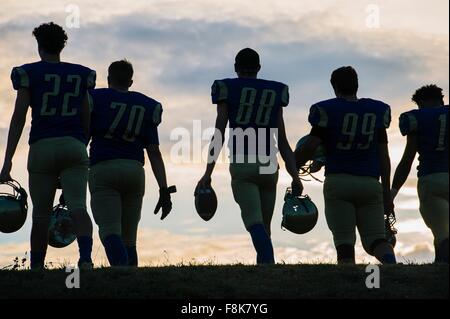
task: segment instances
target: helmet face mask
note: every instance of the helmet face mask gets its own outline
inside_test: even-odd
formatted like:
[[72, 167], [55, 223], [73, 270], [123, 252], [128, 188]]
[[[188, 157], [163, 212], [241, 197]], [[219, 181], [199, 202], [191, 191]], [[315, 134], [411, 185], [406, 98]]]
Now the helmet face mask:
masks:
[[396, 222], [396, 218], [394, 213], [389, 213], [391, 214], [385, 214], [385, 220], [386, 238], [387, 242], [391, 244], [394, 249], [397, 241], [396, 237], [397, 231], [397, 229], [393, 226]]
[[0, 185], [6, 185], [12, 187], [12, 192], [4, 192], [0, 193], [0, 232], [7, 233], [13, 233], [21, 229], [25, 222], [27, 217], [27, 212], [28, 208], [27, 201], [27, 195], [26, 191], [22, 188], [18, 182], [13, 180], [8, 182], [2, 183]]
[[63, 248], [69, 245], [76, 240], [76, 235], [74, 229], [74, 225], [71, 213], [65, 205], [60, 203], [53, 208], [50, 221], [49, 230], [49, 245], [55, 248]]
[[288, 188], [284, 200], [283, 211], [282, 228], [290, 231], [297, 234], [304, 234], [312, 230], [315, 226], [317, 222], [318, 218], [318, 211], [316, 206], [307, 195], [303, 196], [294, 196], [292, 193], [290, 188]]
[[217, 201], [217, 197], [212, 187], [208, 186], [209, 187], [200, 188], [196, 189], [194, 196], [195, 196], [195, 207], [198, 214], [204, 221], [208, 221], [213, 218], [216, 212], [218, 203]]

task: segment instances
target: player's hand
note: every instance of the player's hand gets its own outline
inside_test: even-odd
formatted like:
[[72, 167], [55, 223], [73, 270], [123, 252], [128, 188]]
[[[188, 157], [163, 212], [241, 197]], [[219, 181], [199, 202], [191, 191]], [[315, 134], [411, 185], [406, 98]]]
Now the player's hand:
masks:
[[61, 178], [62, 177], [58, 177], [57, 184], [57, 189], [62, 189]]
[[60, 197], [59, 198], [59, 204], [65, 206], [66, 206], [66, 202], [64, 197], [64, 193], [61, 193]]
[[154, 215], [158, 213], [161, 208], [162, 210], [161, 220], [163, 220], [168, 216], [172, 209], [171, 194], [176, 192], [176, 186], [171, 186], [169, 187], [165, 187], [160, 189], [160, 195], [159, 200], [156, 207], [154, 211]]
[[198, 189], [201, 188], [205, 188], [210, 186], [211, 184], [211, 176], [207, 174], [206, 174], [202, 176], [202, 177], [197, 184], [194, 194], [196, 194]]
[[2, 169], [0, 173], [0, 182], [7, 182], [12, 180], [12, 178], [10, 174], [12, 167], [12, 162], [5, 162]]
[[295, 177], [294, 177], [292, 182], [291, 185], [291, 190], [293, 195], [296, 196], [301, 196], [303, 192], [303, 185], [299, 177], [297, 176]]

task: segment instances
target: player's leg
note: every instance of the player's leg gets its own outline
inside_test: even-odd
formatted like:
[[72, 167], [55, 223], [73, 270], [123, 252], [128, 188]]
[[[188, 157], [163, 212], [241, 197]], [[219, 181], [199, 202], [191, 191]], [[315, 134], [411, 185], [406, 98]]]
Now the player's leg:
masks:
[[250, 234], [254, 247], [257, 253], [257, 264], [274, 264], [274, 257], [273, 246], [269, 234], [266, 230], [262, 216], [262, 212], [259, 189], [256, 184], [239, 180], [232, 180], [232, 186], [234, 198], [240, 207], [241, 211], [241, 216], [244, 222], [245, 227]]
[[274, 255], [272, 243], [264, 225], [263, 216], [261, 205], [261, 199], [258, 185], [254, 181], [256, 168], [248, 164], [230, 164], [230, 171], [232, 178], [232, 189], [234, 198], [240, 207], [242, 219], [247, 230], [251, 236], [253, 244], [257, 253], [257, 264], [274, 264]]
[[362, 243], [364, 248], [367, 253], [375, 257], [384, 264], [396, 264], [396, 259], [393, 247], [386, 239], [386, 234], [384, 218], [384, 210], [382, 190], [382, 186], [376, 179], [369, 177], [358, 177], [358, 181], [354, 184], [359, 188], [359, 204], [357, 210], [357, 225], [361, 238]]
[[136, 267], [138, 266], [138, 256], [136, 247], [138, 226], [141, 216], [142, 203], [145, 190], [145, 173], [141, 163], [132, 161], [133, 162], [127, 161], [129, 162], [126, 166], [122, 165], [123, 169], [126, 169], [126, 175], [130, 177], [124, 181], [121, 193], [122, 197], [122, 238], [127, 251], [128, 259], [128, 265]]
[[58, 174], [58, 169], [56, 166], [54, 153], [51, 140], [41, 140], [32, 144], [29, 151], [27, 168], [29, 173], [29, 190], [33, 206], [31, 238], [30, 237], [31, 247], [30, 260], [32, 269], [39, 269], [44, 267], [44, 263], [48, 242], [48, 233], [50, 218], [57, 186]]
[[278, 177], [278, 170], [275, 174], [265, 175], [261, 176], [261, 182], [259, 183], [259, 187], [261, 203], [261, 207], [263, 216], [263, 220], [266, 231], [270, 237], [271, 233], [271, 223], [273, 215], [276, 200], [276, 196]]
[[79, 262], [79, 266], [85, 266], [92, 265], [91, 255], [93, 242], [92, 237], [93, 228], [91, 219], [88, 214], [86, 206], [86, 197], [88, 177], [88, 172], [89, 162], [85, 146], [84, 144], [77, 140], [69, 137], [64, 139], [64, 144], [61, 148], [59, 156], [59, 161], [63, 167], [60, 174], [61, 181], [61, 185], [66, 203], [72, 215], [80, 255]]
[[30, 196], [33, 204], [32, 221], [31, 240], [30, 264], [31, 269], [42, 269], [44, 266], [45, 257], [48, 243], [48, 232], [52, 208], [57, 185], [58, 176], [55, 174], [47, 174], [33, 173], [29, 172], [29, 186]]
[[127, 252], [128, 258], [128, 265], [136, 267], [138, 266], [137, 241], [137, 237], [138, 225], [141, 217], [142, 201], [142, 196], [138, 194], [127, 194], [123, 197], [122, 206], [123, 213], [122, 218], [122, 234], [123, 242], [125, 246]]
[[435, 250], [435, 262], [442, 263], [449, 263], [449, 222], [448, 181], [448, 174], [433, 174], [419, 178], [418, 189], [420, 204], [420, 212], [424, 221], [433, 233]]
[[99, 228], [99, 235], [107, 256], [109, 262], [111, 266], [124, 266], [128, 264], [128, 259], [125, 247], [121, 236], [122, 234], [121, 224], [122, 214], [121, 208], [122, 204], [121, 200], [121, 196], [116, 186], [120, 183], [118, 175], [110, 172], [116, 172], [117, 167], [110, 162], [104, 162], [95, 165], [90, 169], [89, 176], [89, 187], [91, 195], [91, 206], [94, 218]]
[[333, 235], [333, 239], [337, 254], [337, 260], [338, 264], [355, 264], [355, 251], [354, 247], [356, 242], [356, 235], [355, 231], [356, 223], [356, 210], [354, 205], [350, 202], [348, 197], [354, 189], [349, 188], [346, 182], [348, 176], [334, 175], [330, 175], [326, 177], [324, 185], [325, 212], [326, 220], [329, 228]]

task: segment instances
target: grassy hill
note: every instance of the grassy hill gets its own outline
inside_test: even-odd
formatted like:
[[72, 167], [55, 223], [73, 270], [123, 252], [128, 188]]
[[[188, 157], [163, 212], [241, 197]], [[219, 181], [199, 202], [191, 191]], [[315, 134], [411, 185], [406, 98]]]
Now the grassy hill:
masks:
[[63, 270], [51, 270], [37, 273], [28, 271], [0, 271], [0, 298], [178, 298], [285, 298], [289, 299], [306, 298], [431, 298], [449, 298], [449, 267], [445, 265], [402, 265], [381, 267], [381, 287], [377, 289], [368, 289], [365, 284], [366, 276], [364, 265], [353, 266], [319, 265], [281, 265], [260, 267], [239, 265], [221, 266], [178, 266], [131, 269], [111, 269], [105, 268], [82, 272], [80, 278], [80, 289], [66, 289], [65, 282], [68, 274]]

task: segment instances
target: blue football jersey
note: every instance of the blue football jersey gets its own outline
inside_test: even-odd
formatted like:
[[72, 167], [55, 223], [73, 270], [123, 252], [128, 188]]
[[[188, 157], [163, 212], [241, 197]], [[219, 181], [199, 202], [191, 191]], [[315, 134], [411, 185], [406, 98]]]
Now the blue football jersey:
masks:
[[87, 90], [95, 87], [96, 77], [95, 71], [81, 65], [66, 63], [65, 62], [55, 63], [41, 61], [13, 68], [11, 75], [11, 79], [15, 90], [23, 88], [29, 89], [31, 96], [32, 119], [29, 144], [41, 139], [54, 137], [69, 136], [75, 137], [84, 143], [88, 143], [84, 133], [81, 121], [81, 109], [83, 100]]
[[380, 174], [380, 166], [378, 146], [379, 142], [379, 132], [389, 127], [391, 120], [390, 106], [380, 101], [369, 99], [360, 99], [354, 102], [339, 98], [332, 99], [320, 102], [312, 106], [310, 110], [309, 121], [311, 125], [326, 129], [326, 138], [324, 142], [326, 150], [326, 158], [325, 175], [342, 173], [360, 176], [370, 176], [379, 178]]
[[92, 165], [102, 161], [116, 159], [129, 159], [139, 161], [144, 165], [144, 148], [150, 145], [159, 145], [159, 140], [157, 128], [161, 121], [162, 111], [162, 107], [160, 103], [138, 92], [124, 92], [113, 89], [97, 89], [89, 92], [92, 100], [91, 127], [90, 161]]
[[411, 134], [417, 134], [418, 140], [418, 150], [419, 156], [418, 177], [435, 173], [448, 173], [449, 169], [449, 156], [448, 139], [449, 131], [448, 124], [449, 117], [448, 106], [442, 107], [417, 109], [401, 114], [399, 123], [401, 132], [403, 136]]
[[[232, 155], [247, 155], [251, 154], [274, 155], [270, 152], [275, 149], [275, 136], [274, 131], [278, 125], [278, 116], [279, 108], [289, 105], [289, 90], [287, 85], [279, 82], [257, 79], [234, 78], [236, 79], [230, 79], [216, 80], [212, 86], [212, 103], [217, 104], [222, 102], [226, 102], [228, 106], [229, 125], [233, 135], [230, 139], [230, 148]], [[238, 138], [239, 132], [237, 129], [241, 129], [247, 133], [250, 128], [255, 134], [244, 139]]]

